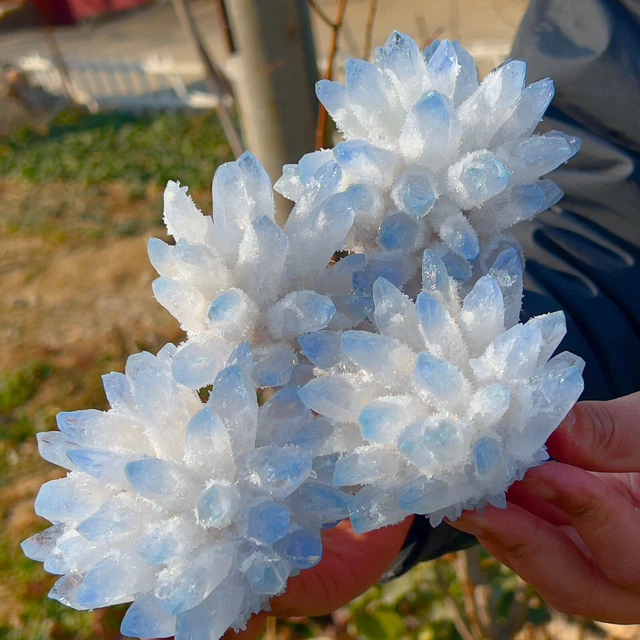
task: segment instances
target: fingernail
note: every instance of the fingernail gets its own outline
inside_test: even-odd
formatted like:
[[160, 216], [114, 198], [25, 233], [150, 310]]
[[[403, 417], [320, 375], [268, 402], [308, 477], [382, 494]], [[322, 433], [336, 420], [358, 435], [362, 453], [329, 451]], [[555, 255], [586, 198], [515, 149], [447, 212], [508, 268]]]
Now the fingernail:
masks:
[[524, 480], [527, 491], [535, 496], [547, 501], [554, 501], [557, 497], [557, 492], [554, 487], [553, 487], [544, 480], [539, 478], [528, 478]]
[[485, 537], [486, 532], [486, 528], [483, 517], [474, 512], [465, 512], [465, 514], [453, 522], [446, 520], [454, 527], [479, 538]]

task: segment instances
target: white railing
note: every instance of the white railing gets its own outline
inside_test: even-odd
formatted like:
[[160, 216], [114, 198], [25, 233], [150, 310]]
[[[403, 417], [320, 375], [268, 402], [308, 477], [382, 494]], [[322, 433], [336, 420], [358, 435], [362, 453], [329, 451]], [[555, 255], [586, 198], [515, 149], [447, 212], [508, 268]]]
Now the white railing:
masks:
[[[71, 86], [67, 89], [62, 75], [50, 59], [36, 54], [18, 59], [18, 64], [29, 76], [31, 80], [53, 95], [65, 95], [69, 93], [75, 102], [86, 105], [90, 110], [113, 109], [140, 111], [150, 110], [213, 109], [218, 105], [218, 97], [210, 92], [190, 90], [184, 82], [184, 75], [201, 75], [198, 65], [178, 65], [171, 58], [149, 57], [141, 61], [93, 60], [69, 59], [65, 60]], [[232, 99], [225, 95], [225, 102]]]

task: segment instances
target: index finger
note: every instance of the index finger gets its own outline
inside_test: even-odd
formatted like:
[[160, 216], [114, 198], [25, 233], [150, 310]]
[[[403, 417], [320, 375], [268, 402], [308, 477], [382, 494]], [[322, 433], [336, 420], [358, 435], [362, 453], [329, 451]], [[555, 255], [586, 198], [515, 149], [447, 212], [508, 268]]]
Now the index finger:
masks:
[[559, 463], [548, 463], [529, 472], [525, 481], [531, 491], [565, 512], [582, 540], [589, 550], [598, 568], [615, 584], [640, 591], [640, 561], [635, 552], [640, 546], [640, 515], [633, 505], [626, 499], [596, 476], [581, 469]]
[[549, 452], [556, 460], [593, 471], [620, 472], [633, 472], [640, 471], [640, 391], [627, 396], [606, 402], [591, 401], [578, 403], [568, 415], [558, 429], [549, 439], [547, 445]]

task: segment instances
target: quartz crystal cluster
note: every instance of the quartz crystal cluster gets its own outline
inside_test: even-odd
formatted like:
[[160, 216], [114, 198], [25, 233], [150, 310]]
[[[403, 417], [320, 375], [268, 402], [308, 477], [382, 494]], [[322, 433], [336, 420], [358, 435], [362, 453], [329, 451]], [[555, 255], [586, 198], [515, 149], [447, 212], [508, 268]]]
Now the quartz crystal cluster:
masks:
[[347, 85], [322, 81], [317, 93], [346, 139], [334, 148], [306, 155], [299, 164], [286, 166], [276, 188], [296, 203], [284, 228], [275, 223], [272, 183], [251, 153], [218, 168], [213, 181], [213, 216], [202, 215], [181, 185], [170, 181], [165, 192], [165, 223], [174, 243], [151, 240], [148, 255], [160, 276], [152, 285], [157, 300], [179, 321], [187, 336], [183, 344], [129, 357], [125, 372], [103, 377], [110, 410], [60, 413], [57, 430], [38, 434], [41, 456], [70, 473], [41, 487], [35, 511], [53, 525], [22, 543], [26, 554], [60, 576], [49, 596], [79, 610], [131, 602], [121, 633], [133, 637], [217, 640], [228, 628], [243, 629], [251, 614], [269, 608], [269, 599], [285, 590], [288, 578], [318, 563], [322, 556], [321, 532], [349, 518], [358, 533], [395, 523], [409, 514], [425, 514], [433, 524], [487, 503], [505, 507], [505, 490], [529, 469], [547, 459], [544, 443], [582, 392], [581, 359], [566, 353], [554, 354], [566, 330], [561, 312], [519, 323], [525, 261], [509, 227], [556, 203], [562, 192], [543, 176], [578, 151], [579, 141], [559, 133], [532, 135], [554, 93], [549, 79], [524, 88], [525, 63], [508, 61], [479, 84], [472, 57], [457, 43], [442, 41], [421, 52], [411, 38], [395, 32], [371, 64], [353, 59], [347, 66]]
[[[250, 340], [256, 362], [252, 374], [257, 387], [276, 387], [288, 383], [297, 361], [292, 342], [300, 335], [323, 329], [334, 319], [338, 307], [359, 322], [355, 309], [349, 310], [330, 278], [323, 277], [334, 253], [344, 247], [345, 238], [354, 220], [353, 198], [347, 193], [330, 194], [319, 181], [311, 185], [303, 199], [297, 204], [283, 229], [274, 220], [274, 203], [271, 182], [263, 167], [253, 155], [247, 152], [237, 162], [224, 164], [216, 172], [213, 183], [213, 204], [216, 217], [202, 215], [188, 195], [187, 188], [170, 181], [164, 196], [164, 217], [168, 231], [175, 239], [175, 246], [153, 238], [149, 244], [149, 257], [161, 277], [153, 283], [153, 291], [158, 301], [179, 321], [189, 337], [173, 357], [172, 368], [177, 381], [191, 388], [201, 388], [211, 383], [235, 347], [244, 340]], [[335, 320], [336, 324], [349, 325], [353, 322], [341, 312]]]
[[455, 277], [469, 277], [470, 262], [478, 258], [484, 240], [554, 205], [563, 194], [552, 181], [538, 179], [570, 158], [579, 150], [581, 141], [558, 132], [531, 136], [554, 94], [553, 82], [549, 78], [525, 87], [526, 64], [521, 61], [509, 61], [492, 72], [479, 85], [474, 59], [458, 42], [436, 41], [422, 53], [411, 37], [395, 32], [383, 47], [376, 49], [375, 64], [353, 58], [346, 65], [346, 85], [325, 80], [318, 83], [317, 95], [346, 139], [333, 149], [307, 154], [298, 165], [285, 165], [284, 174], [275, 187], [285, 196], [297, 202], [309, 184], [334, 166], [341, 170], [342, 179], [335, 187], [354, 196], [356, 220], [349, 237], [349, 248], [366, 252], [385, 251], [419, 256], [427, 246], [441, 254]]
[[440, 257], [430, 249], [424, 252], [421, 292], [414, 303], [386, 279], [380, 278], [373, 284], [374, 317], [379, 333], [357, 330], [342, 332], [325, 331], [299, 338], [302, 350], [312, 362], [327, 368], [326, 374], [313, 379], [298, 391], [304, 403], [320, 415], [349, 424], [360, 433], [366, 443], [341, 457], [335, 465], [333, 481], [337, 487], [363, 486], [352, 502], [352, 524], [359, 533], [395, 523], [412, 513], [429, 515], [434, 527], [446, 516], [455, 520], [463, 510], [489, 503], [506, 508], [505, 490], [528, 469], [548, 459], [544, 443], [582, 393], [582, 360], [565, 352], [551, 358], [567, 330], [562, 312], [536, 317], [523, 324], [508, 322], [519, 313], [522, 288], [522, 265], [517, 251], [510, 247], [498, 255], [488, 274], [480, 278], [462, 300]]
[[[89, 410], [58, 415], [59, 431], [40, 433], [38, 439], [41, 457], [70, 471], [68, 477], [46, 483], [40, 491], [34, 508], [54, 525], [22, 543], [28, 557], [44, 562], [46, 571], [62, 575], [49, 596], [77, 609], [92, 609], [134, 600], [122, 624], [124, 635], [137, 637], [215, 638], [268, 605], [268, 598], [283, 591], [288, 577], [316, 564], [322, 556], [321, 526], [348, 517], [350, 496], [320, 480], [312, 465], [333, 450], [334, 428], [327, 420], [315, 417], [298, 399], [294, 388], [276, 393], [268, 402], [258, 407], [250, 349], [243, 343], [217, 377], [206, 405], [195, 392], [176, 382], [170, 368], [177, 349], [169, 344], [156, 356], [144, 352], [128, 358], [125, 374], [113, 373], [104, 377], [104, 386], [112, 410], [105, 412]], [[269, 435], [258, 433], [266, 421]]]

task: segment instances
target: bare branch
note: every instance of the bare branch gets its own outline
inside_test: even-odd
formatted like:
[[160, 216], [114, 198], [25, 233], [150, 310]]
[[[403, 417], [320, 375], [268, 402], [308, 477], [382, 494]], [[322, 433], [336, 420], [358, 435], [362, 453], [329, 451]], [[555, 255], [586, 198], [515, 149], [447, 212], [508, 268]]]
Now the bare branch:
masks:
[[495, 637], [495, 622], [496, 617], [492, 614], [491, 603], [493, 590], [491, 585], [487, 582], [487, 576], [482, 566], [481, 557], [481, 548], [478, 546], [467, 549], [467, 565], [469, 578], [474, 587], [474, 597], [479, 620], [488, 637]]
[[60, 76], [65, 94], [68, 99], [75, 102], [74, 97], [75, 91], [72, 83], [67, 65], [63, 55], [60, 49], [53, 29], [50, 24], [46, 24], [43, 29], [44, 36], [51, 55], [51, 59]]
[[312, 9], [325, 24], [332, 29], [335, 28], [335, 25], [319, 6], [317, 4], [315, 0], [307, 0], [308, 4]]
[[365, 36], [363, 52], [363, 59], [368, 60], [371, 52], [372, 36], [373, 26], [377, 9], [377, 0], [370, 0], [369, 9], [365, 30]]
[[265, 636], [265, 640], [276, 640], [277, 636], [277, 619], [273, 616], [268, 616], [266, 623]]
[[347, 6], [348, 0], [340, 0], [336, 16], [336, 20], [333, 26], [333, 34], [325, 77], [327, 79], [331, 79], [333, 75], [333, 68], [338, 48], [338, 44], [339, 34], [343, 24], [345, 11]]
[[235, 53], [236, 49], [235, 44], [231, 30], [227, 9], [224, 0], [214, 0], [214, 5], [216, 9], [219, 24], [221, 29], [227, 54]]
[[446, 601], [450, 606], [455, 627], [463, 640], [476, 640], [466, 623], [461, 609], [457, 602], [450, 594], [448, 584], [440, 563], [437, 560], [434, 564], [438, 584], [444, 595]]
[[443, 28], [439, 27], [433, 31], [428, 38], [427, 43], [427, 44], [431, 44], [434, 40], [438, 39], [444, 32], [445, 31]]
[[530, 594], [527, 593], [530, 588], [524, 581], [519, 581], [519, 587], [516, 593], [510, 608], [506, 624], [503, 629], [501, 634], [499, 634], [499, 640], [507, 640], [513, 638], [520, 631], [527, 621], [529, 610], [529, 600]]
[[440, 37], [444, 31], [444, 28], [439, 27], [427, 33], [426, 22], [423, 15], [416, 15], [415, 18], [417, 34], [420, 48], [423, 48], [429, 45], [436, 39]]
[[[335, 21], [332, 25], [333, 32], [327, 67], [324, 77], [326, 79], [331, 80], [333, 75], [333, 69], [338, 48], [338, 42], [341, 28], [343, 24], [346, 7], [349, 0], [340, 0]], [[316, 148], [320, 149], [325, 146], [326, 136], [327, 112], [323, 105], [319, 106], [318, 119], [316, 131]]]
[[480, 639], [485, 637], [485, 636], [478, 614], [475, 597], [475, 586], [470, 576], [469, 557], [468, 550], [461, 551], [456, 554], [457, 558], [456, 564], [458, 577], [462, 588], [462, 594], [465, 607], [465, 611], [469, 620], [474, 637]]
[[451, 40], [460, 40], [460, 0], [449, 0], [449, 17]]

